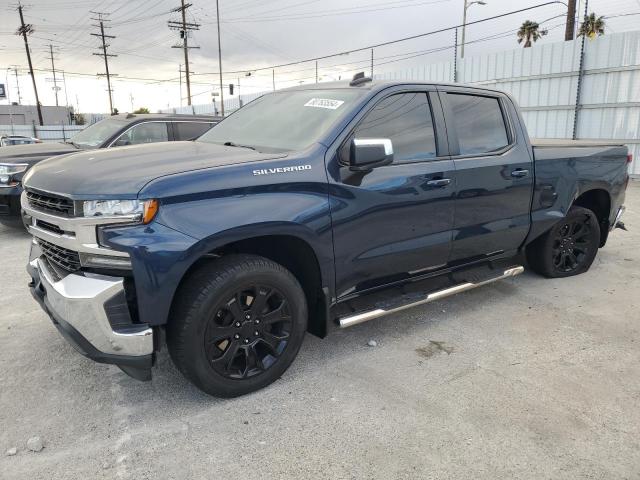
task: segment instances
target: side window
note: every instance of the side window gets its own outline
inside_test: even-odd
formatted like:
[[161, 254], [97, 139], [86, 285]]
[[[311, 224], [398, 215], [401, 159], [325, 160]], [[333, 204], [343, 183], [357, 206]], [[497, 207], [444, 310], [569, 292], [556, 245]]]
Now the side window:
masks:
[[168, 124], [165, 122], [148, 122], [136, 125], [119, 137], [114, 146], [134, 145], [138, 144], [162, 142], [168, 141]]
[[453, 112], [453, 125], [457, 133], [461, 155], [491, 153], [506, 147], [509, 143], [506, 125], [499, 102], [497, 98], [448, 93], [447, 98]]
[[419, 93], [405, 93], [393, 95], [381, 101], [368, 113], [356, 128], [352, 138], [383, 138], [392, 140], [394, 152], [394, 162], [403, 162], [420, 161], [436, 157], [436, 145], [434, 128], [427, 94], [423, 92]]
[[174, 125], [175, 130], [174, 131], [176, 135], [176, 140], [194, 140], [199, 137], [211, 128], [214, 124], [202, 122], [175, 122]]

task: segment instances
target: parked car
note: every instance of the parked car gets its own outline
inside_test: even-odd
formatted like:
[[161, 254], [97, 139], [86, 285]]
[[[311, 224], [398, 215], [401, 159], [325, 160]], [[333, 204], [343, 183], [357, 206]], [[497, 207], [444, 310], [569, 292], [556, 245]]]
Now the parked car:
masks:
[[12, 146], [19, 145], [25, 145], [39, 143], [43, 142], [37, 138], [19, 135], [4, 135], [0, 137], [0, 147]]
[[24, 145], [0, 150], [0, 223], [12, 227], [21, 226], [20, 209], [21, 180], [30, 167], [47, 158], [71, 152], [140, 144], [184, 140], [194, 140], [220, 121], [220, 117], [164, 114], [123, 114], [110, 117], [87, 127], [73, 136], [72, 140], [65, 142], [41, 143], [34, 145]]
[[265, 95], [240, 109], [196, 141], [80, 153], [41, 163], [26, 175], [22, 205], [33, 239], [28, 267], [31, 292], [59, 330], [81, 353], [99, 362], [113, 363], [137, 379], [150, 379], [156, 353], [166, 343], [177, 368], [202, 391], [230, 398], [265, 387], [280, 377], [296, 357], [306, 331], [319, 336], [523, 272], [520, 254], [525, 253], [533, 270], [549, 278], [569, 277], [587, 271], [623, 213], [629, 153], [623, 145], [569, 141], [531, 142], [515, 102], [503, 92], [457, 85], [401, 82], [382, 83], [358, 77], [351, 82], [306, 85]]

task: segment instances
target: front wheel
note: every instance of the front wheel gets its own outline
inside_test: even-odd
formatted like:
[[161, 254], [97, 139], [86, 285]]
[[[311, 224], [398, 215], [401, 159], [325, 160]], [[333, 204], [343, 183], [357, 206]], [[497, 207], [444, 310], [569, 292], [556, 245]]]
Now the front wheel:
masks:
[[530, 267], [538, 273], [550, 278], [558, 278], [572, 276], [586, 272], [593, 262], [597, 253], [600, 241], [600, 230], [597, 217], [591, 210], [580, 207], [571, 207], [565, 218], [559, 222], [549, 231], [529, 245], [526, 250], [527, 258]]
[[168, 326], [167, 342], [170, 354], [178, 369], [200, 389], [214, 396], [235, 397], [263, 388], [278, 379], [294, 360], [302, 343], [307, 325], [307, 307], [304, 292], [295, 277], [282, 266], [265, 258], [252, 255], [231, 255], [203, 264], [194, 271], [178, 291]]

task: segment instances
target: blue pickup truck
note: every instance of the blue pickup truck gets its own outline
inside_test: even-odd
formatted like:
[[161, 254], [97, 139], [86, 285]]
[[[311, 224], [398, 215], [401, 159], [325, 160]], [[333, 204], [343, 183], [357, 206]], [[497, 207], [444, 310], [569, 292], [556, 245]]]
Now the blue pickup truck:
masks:
[[509, 96], [499, 91], [455, 85], [406, 82], [375, 82], [358, 75], [353, 81], [304, 86], [266, 94], [229, 116], [196, 141], [133, 146], [69, 154], [39, 163], [26, 174], [21, 202], [24, 220], [33, 238], [28, 266], [31, 292], [59, 330], [81, 353], [95, 361], [114, 364], [135, 378], [149, 380], [157, 352], [166, 345], [177, 368], [200, 389], [215, 396], [234, 397], [262, 388], [279, 378], [296, 357], [306, 332], [322, 337], [330, 332], [521, 273], [525, 265], [547, 277], [567, 277], [585, 272], [620, 220], [628, 179], [628, 151], [623, 145], [565, 141], [531, 142], [517, 107]]

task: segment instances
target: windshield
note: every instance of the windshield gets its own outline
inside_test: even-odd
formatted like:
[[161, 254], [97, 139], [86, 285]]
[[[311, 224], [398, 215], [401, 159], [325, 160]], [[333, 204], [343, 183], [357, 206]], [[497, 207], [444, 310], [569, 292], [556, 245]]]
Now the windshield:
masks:
[[109, 118], [111, 119], [105, 119], [87, 127], [72, 137], [71, 142], [80, 148], [98, 148], [108, 139], [129, 123], [125, 120], [115, 119]]
[[338, 118], [342, 116], [365, 91], [355, 89], [333, 89], [329, 90], [296, 90], [269, 94], [255, 100], [223, 120], [202, 136], [197, 141], [255, 148], [260, 151], [281, 151], [300, 150], [320, 140]]

